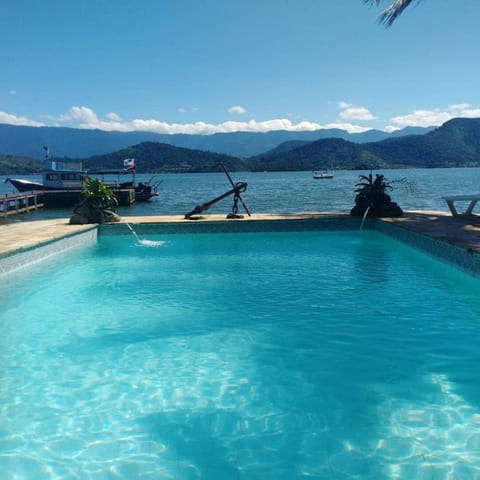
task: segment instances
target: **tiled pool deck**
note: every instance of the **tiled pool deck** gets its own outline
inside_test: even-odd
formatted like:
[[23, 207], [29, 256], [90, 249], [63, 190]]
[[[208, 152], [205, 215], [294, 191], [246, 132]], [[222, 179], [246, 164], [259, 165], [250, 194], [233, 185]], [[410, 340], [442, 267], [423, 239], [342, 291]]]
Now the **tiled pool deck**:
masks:
[[[374, 222], [367, 219], [364, 228], [373, 228], [408, 243], [444, 260], [452, 263], [480, 277], [480, 216], [454, 217], [445, 212], [425, 211], [406, 211], [402, 217], [384, 219]], [[122, 229], [128, 232], [125, 222], [132, 224], [139, 234], [156, 233], [230, 231], [263, 231], [329, 229], [360, 229], [361, 219], [352, 217], [344, 213], [314, 213], [293, 214], [257, 214], [237, 220], [226, 220], [225, 215], [206, 215], [197, 220], [186, 220], [181, 216], [124, 217], [121, 223], [101, 227], [100, 234], [114, 233]], [[96, 227], [91, 225], [80, 226], [68, 224], [68, 217], [50, 220], [22, 221], [0, 224], [0, 260], [43, 246], [64, 238], [80, 240], [96, 234]]]

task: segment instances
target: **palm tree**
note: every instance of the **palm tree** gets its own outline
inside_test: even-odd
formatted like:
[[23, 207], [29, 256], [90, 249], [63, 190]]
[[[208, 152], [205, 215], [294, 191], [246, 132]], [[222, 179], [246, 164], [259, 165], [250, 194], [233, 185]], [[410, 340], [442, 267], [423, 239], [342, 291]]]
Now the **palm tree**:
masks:
[[357, 194], [355, 198], [355, 205], [350, 212], [352, 216], [362, 216], [367, 215], [370, 217], [397, 217], [402, 215], [403, 211], [395, 202], [392, 202], [391, 197], [385, 192], [392, 189], [391, 185], [383, 175], [377, 174], [374, 179], [371, 171], [369, 175], [359, 175], [360, 182], [356, 184], [355, 194]]
[[103, 223], [106, 221], [118, 221], [119, 217], [114, 213], [115, 209], [118, 205], [118, 201], [113, 191], [107, 187], [99, 180], [86, 176], [84, 180], [82, 188], [81, 201], [74, 208], [74, 215], [70, 218], [70, 223]]
[[[387, 27], [390, 27], [402, 12], [409, 6], [414, 3], [419, 3], [424, 0], [394, 0], [392, 4], [383, 11], [380, 15], [378, 19], [379, 23], [383, 24]], [[374, 4], [379, 7], [383, 0], [363, 0], [365, 4]]]

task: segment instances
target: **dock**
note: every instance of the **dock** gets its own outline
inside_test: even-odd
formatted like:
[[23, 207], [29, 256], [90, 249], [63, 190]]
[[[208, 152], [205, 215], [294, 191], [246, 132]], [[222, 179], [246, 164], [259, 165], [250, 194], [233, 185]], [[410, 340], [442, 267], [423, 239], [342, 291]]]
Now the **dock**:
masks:
[[24, 193], [12, 194], [6, 194], [0, 197], [0, 217], [5, 218], [9, 216], [24, 213], [44, 207], [44, 206], [38, 192], [22, 192]]
[[[82, 190], [70, 190], [45, 190], [37, 192], [41, 197], [46, 208], [66, 208], [73, 207], [82, 200]], [[129, 206], [135, 203], [135, 192], [133, 188], [127, 188], [125, 189], [115, 189], [113, 190], [118, 201], [118, 206]]]

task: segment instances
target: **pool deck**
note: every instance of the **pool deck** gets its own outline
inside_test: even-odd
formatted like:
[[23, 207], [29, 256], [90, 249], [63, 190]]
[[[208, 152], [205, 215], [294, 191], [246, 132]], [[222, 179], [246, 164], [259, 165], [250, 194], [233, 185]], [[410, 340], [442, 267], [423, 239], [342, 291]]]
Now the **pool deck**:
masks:
[[[406, 211], [402, 217], [394, 218], [385, 218], [384, 221], [405, 229], [426, 235], [471, 251], [480, 253], [480, 215], [473, 215], [466, 217], [454, 217], [449, 213], [441, 211]], [[46, 220], [30, 221], [25, 220], [8, 223], [0, 223], [0, 256], [5, 256], [55, 240], [94, 228], [92, 225], [70, 225], [67, 218], [60, 218]], [[279, 220], [318, 219], [328, 217], [342, 218], [349, 217], [348, 213], [325, 212], [314, 212], [312, 213], [284, 214], [256, 214], [242, 219], [228, 220], [234, 222], [238, 221], [242, 222], [256, 220], [272, 221]], [[123, 217], [122, 222], [127, 222], [132, 224], [174, 222], [198, 222], [225, 221], [225, 215], [206, 215], [197, 220], [185, 220], [183, 216], [174, 216]]]

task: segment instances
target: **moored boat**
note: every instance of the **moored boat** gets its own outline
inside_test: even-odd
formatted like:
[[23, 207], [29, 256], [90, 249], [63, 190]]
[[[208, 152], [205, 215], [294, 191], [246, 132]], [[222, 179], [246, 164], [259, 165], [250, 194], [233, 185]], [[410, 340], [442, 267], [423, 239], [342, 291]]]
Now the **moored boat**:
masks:
[[[162, 183], [160, 181], [153, 183], [154, 176], [147, 181], [137, 183], [135, 177], [136, 170], [134, 158], [124, 159], [124, 166], [123, 170], [96, 170], [88, 171], [88, 175], [99, 176], [102, 178], [102, 182], [111, 188], [118, 188], [122, 189], [129, 188], [134, 188], [135, 192], [135, 202], [144, 202], [148, 201], [153, 197], [159, 195], [157, 190], [159, 185]], [[117, 178], [116, 182], [104, 181], [104, 176], [111, 176], [115, 174]], [[121, 177], [126, 174], [131, 174], [132, 176], [131, 180], [126, 181], [122, 181]]]
[[333, 174], [326, 171], [322, 172], [314, 172], [313, 174], [313, 178], [316, 179], [330, 179], [334, 178], [334, 176]]
[[[130, 189], [134, 189], [134, 202], [145, 202], [158, 195], [157, 188], [161, 182], [152, 185], [152, 179], [146, 182], [135, 183], [135, 159], [124, 159], [124, 170], [113, 170], [86, 171], [80, 163], [64, 162], [59, 161], [49, 158], [49, 154], [48, 147], [43, 147], [46, 151], [45, 162], [42, 172], [42, 182], [18, 178], [8, 178], [4, 181], [10, 183], [20, 192], [34, 191], [55, 192], [65, 192], [64, 199], [69, 204], [75, 204], [79, 199], [82, 188], [82, 184], [86, 176], [102, 176], [112, 174], [118, 175], [118, 181], [114, 182], [104, 182], [105, 185], [115, 191]], [[132, 175], [132, 179], [128, 181], [120, 181], [120, 176], [126, 174]], [[65, 207], [65, 201], [62, 201], [60, 206]], [[78, 191], [78, 196], [73, 193]]]

